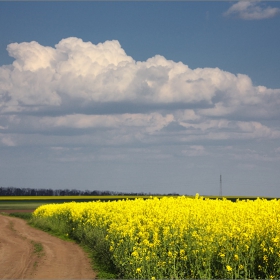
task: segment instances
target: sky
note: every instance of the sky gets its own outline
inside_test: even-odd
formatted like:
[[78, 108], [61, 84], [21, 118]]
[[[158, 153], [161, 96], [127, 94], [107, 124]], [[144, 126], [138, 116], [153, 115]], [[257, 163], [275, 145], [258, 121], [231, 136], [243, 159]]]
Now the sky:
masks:
[[222, 194], [226, 196], [253, 196], [280, 197], [280, 15], [280, 2], [266, 1], [177, 1], [146, 1], [24, 2], [2, 1], [0, 8], [0, 186], [5, 187], [98, 190], [107, 190], [116, 192], [173, 193], [189, 195], [220, 195], [220, 175], [222, 175]]

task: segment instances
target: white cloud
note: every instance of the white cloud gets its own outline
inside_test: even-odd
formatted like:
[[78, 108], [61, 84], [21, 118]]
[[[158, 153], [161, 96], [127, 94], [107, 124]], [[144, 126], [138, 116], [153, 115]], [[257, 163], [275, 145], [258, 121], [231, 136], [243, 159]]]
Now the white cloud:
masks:
[[[42, 46], [36, 42], [26, 43], [13, 43], [8, 46], [9, 54], [15, 58], [13, 64], [0, 67], [0, 129], [19, 137], [15, 138], [18, 146], [37, 142], [48, 143], [50, 147], [61, 147], [67, 136], [72, 135], [66, 141], [75, 145], [122, 145], [140, 143], [188, 143], [198, 141], [210, 141], [234, 139], [280, 139], [280, 125], [271, 126], [262, 122], [270, 118], [279, 119], [280, 89], [270, 89], [263, 86], [255, 86], [247, 75], [241, 74], [236, 75], [218, 68], [203, 68], [191, 69], [181, 62], [175, 62], [158, 55], [141, 62], [127, 56], [118, 41], [108, 41], [95, 45], [77, 38], [67, 38], [60, 41], [54, 48]], [[185, 154], [197, 156], [206, 154], [199, 143], [186, 150]], [[0, 141], [6, 145], [15, 145], [14, 138], [3, 136]], [[116, 107], [121, 110], [117, 113], [110, 110]], [[55, 137], [61, 137], [58, 144]]]
[[80, 114], [68, 115], [57, 117], [45, 117], [40, 120], [40, 124], [44, 126], [51, 127], [66, 127], [79, 129], [96, 128], [111, 128], [128, 127], [132, 127], [140, 129], [141, 127], [145, 128], [149, 132], [154, 132], [160, 130], [174, 120], [174, 116], [170, 114], [163, 116], [158, 113], [152, 113], [150, 114], [133, 114], [111, 115], [88, 115]]
[[2, 144], [6, 145], [4, 146], [8, 146], [12, 147], [17, 145], [16, 144], [14, 140], [13, 141], [12, 137], [8, 136], [2, 136], [2, 138], [0, 134]]
[[276, 16], [280, 13], [280, 9], [278, 8], [273, 8], [264, 4], [263, 5], [258, 2], [260, 1], [239, 1], [231, 6], [224, 14], [224, 16], [236, 15], [238, 17], [245, 20], [258, 20], [275, 17]]
[[13, 63], [14, 68], [20, 71], [29, 71], [34, 72], [40, 69], [52, 68], [52, 64], [54, 64], [56, 60], [56, 52], [53, 48], [49, 47], [45, 47], [34, 41], [29, 43], [25, 42], [19, 44], [15, 43], [9, 44], [7, 48], [10, 56], [16, 59]]
[[252, 85], [252, 81], [247, 75], [241, 74], [236, 75], [216, 68], [202, 68], [192, 69], [180, 62], [175, 62], [158, 55], [143, 62], [134, 61], [121, 47], [118, 41], [109, 41], [95, 45], [90, 42], [85, 42], [77, 38], [68, 38], [60, 41], [54, 48], [42, 46], [36, 42], [24, 43], [15, 43], [8, 45], [9, 54], [15, 58], [14, 64], [0, 67], [0, 108], [2, 112], [36, 112], [48, 107], [64, 109], [68, 106], [81, 107], [88, 107], [93, 106], [97, 103], [114, 102], [129, 102], [147, 104], [167, 104], [172, 103], [195, 104], [205, 103], [216, 109], [208, 114], [217, 115], [226, 114], [231, 106], [233, 111], [241, 104], [262, 104], [264, 97], [270, 94], [272, 101], [280, 91], [273, 92], [265, 87], [256, 87]]
[[260, 138], [264, 137], [265, 138], [279, 138], [280, 136], [280, 131], [274, 131], [266, 126], [258, 122], [237, 122], [237, 125], [243, 132], [248, 133], [249, 137]]
[[185, 109], [187, 110], [179, 111], [177, 114], [177, 119], [180, 123], [181, 125], [181, 122], [188, 121], [197, 121], [201, 118], [200, 117], [194, 110], [190, 109]]

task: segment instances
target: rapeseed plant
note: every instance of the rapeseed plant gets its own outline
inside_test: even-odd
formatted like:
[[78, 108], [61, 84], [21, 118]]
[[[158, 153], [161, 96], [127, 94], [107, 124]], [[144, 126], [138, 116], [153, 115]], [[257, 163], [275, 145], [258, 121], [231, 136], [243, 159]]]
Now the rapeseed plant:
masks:
[[38, 208], [33, 215], [34, 219], [44, 219], [51, 226], [58, 223], [63, 229], [64, 233], [80, 241], [85, 242], [100, 254], [102, 258], [113, 265], [119, 271], [119, 277], [136, 279], [189, 278], [213, 279], [217, 278], [252, 279], [267, 279], [280, 278], [280, 226], [279, 222], [280, 214], [280, 201], [262, 199], [232, 202], [226, 199], [220, 200], [205, 199], [197, 195], [194, 199], [182, 196], [174, 198], [170, 197], [103, 202], [71, 203], [45, 205]]

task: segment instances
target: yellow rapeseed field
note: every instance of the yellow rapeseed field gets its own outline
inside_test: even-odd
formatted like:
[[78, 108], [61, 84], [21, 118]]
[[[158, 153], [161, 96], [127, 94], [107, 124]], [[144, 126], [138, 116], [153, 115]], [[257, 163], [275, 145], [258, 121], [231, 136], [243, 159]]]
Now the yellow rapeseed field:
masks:
[[103, 202], [71, 203], [45, 205], [38, 208], [33, 215], [34, 220], [42, 220], [51, 227], [56, 225], [67, 235], [86, 243], [112, 263], [119, 273], [119, 277], [138, 279], [189, 278], [212, 279], [232, 278], [237, 279], [251, 278], [259, 279], [280, 278], [280, 200], [269, 200], [262, 199], [232, 202], [228, 200], [206, 199], [197, 195], [194, 199], [185, 197], [170, 197]]

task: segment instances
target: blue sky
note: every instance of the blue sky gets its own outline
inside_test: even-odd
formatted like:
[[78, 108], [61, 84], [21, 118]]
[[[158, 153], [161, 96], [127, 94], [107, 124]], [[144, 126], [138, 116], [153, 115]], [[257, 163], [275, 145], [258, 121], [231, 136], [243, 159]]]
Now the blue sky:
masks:
[[192, 2], [129, 2], [63, 2], [0, 2], [0, 170], [1, 186], [45, 188], [68, 188], [133, 192], [169, 193], [213, 195], [218, 194], [220, 173], [223, 179], [223, 194], [228, 195], [280, 196], [280, 109], [280, 35], [280, 2], [222, 2], [218, 1]]

